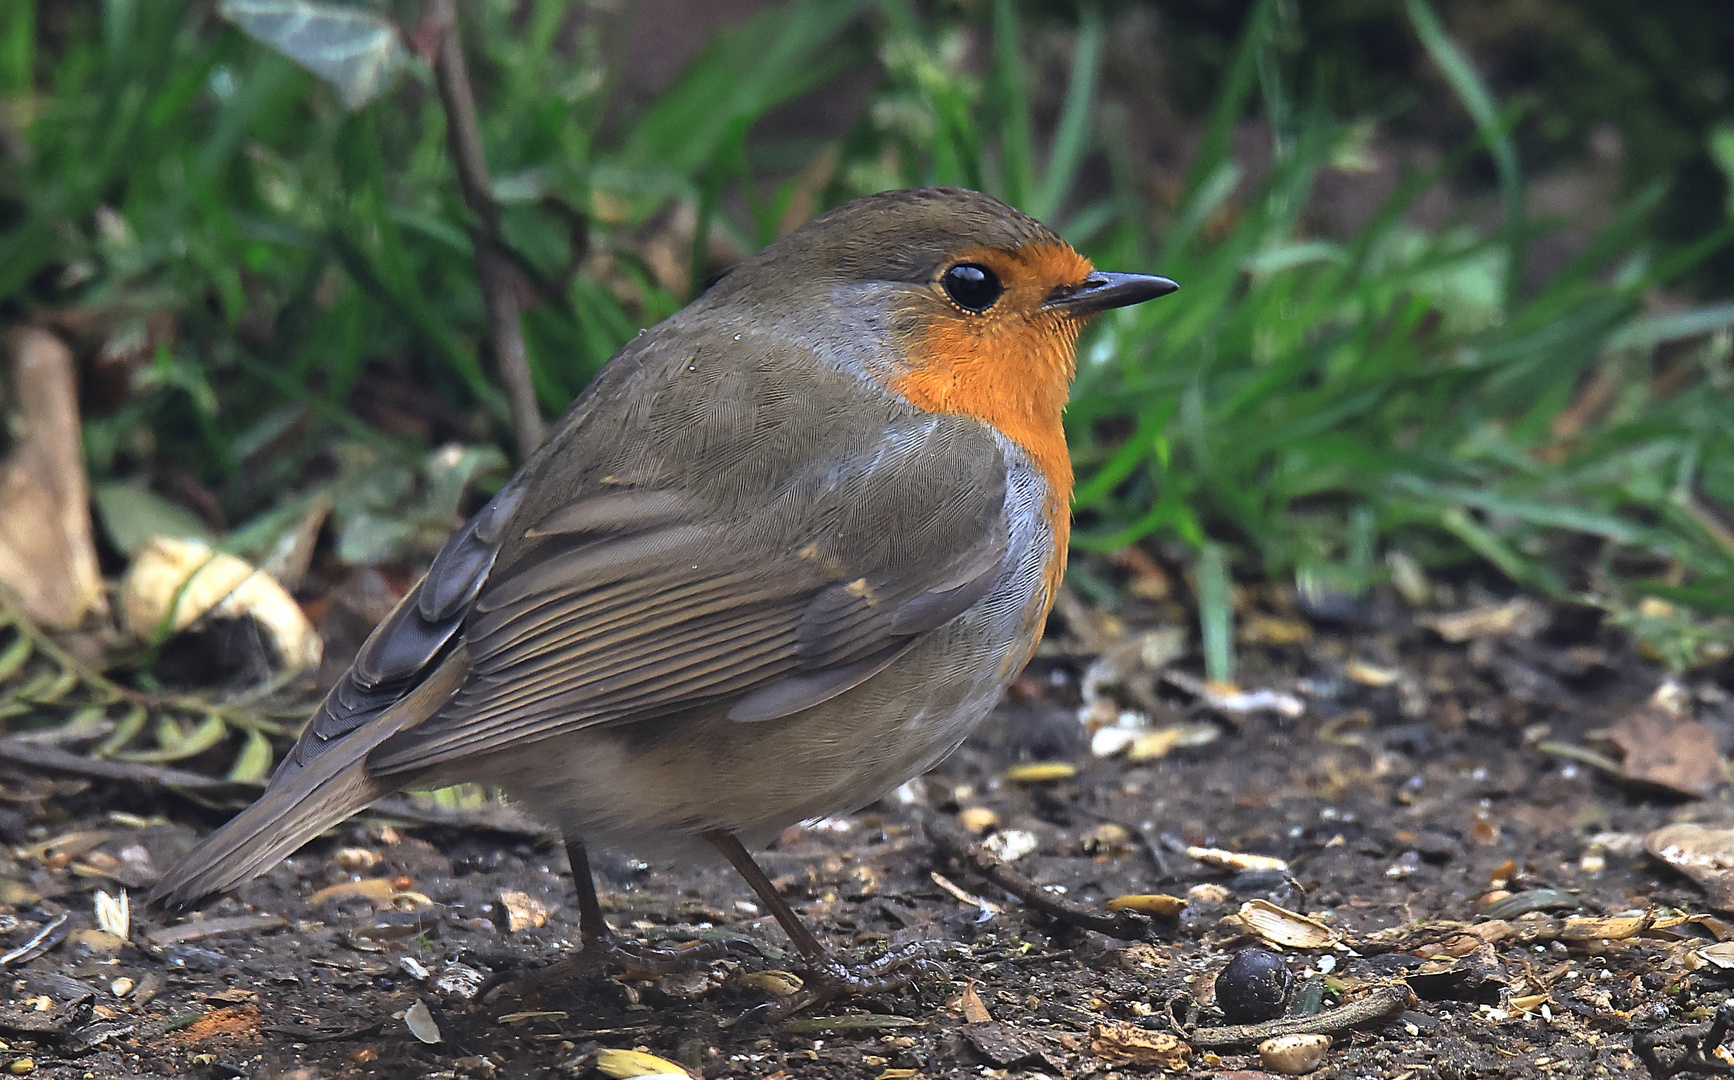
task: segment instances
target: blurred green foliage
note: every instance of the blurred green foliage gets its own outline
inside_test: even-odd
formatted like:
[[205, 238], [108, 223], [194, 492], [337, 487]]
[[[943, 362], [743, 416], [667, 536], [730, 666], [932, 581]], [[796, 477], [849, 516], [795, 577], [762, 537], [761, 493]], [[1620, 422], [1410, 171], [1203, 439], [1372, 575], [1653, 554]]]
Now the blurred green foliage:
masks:
[[[1522, 585], [1598, 603], [1672, 641], [1726, 642], [1734, 587], [1734, 547], [1712, 508], [1734, 505], [1734, 306], [1645, 315], [1644, 298], [1722, 251], [1733, 234], [1718, 172], [1688, 231], [1668, 224], [1680, 178], [1733, 154], [1708, 134], [1719, 101], [1633, 131], [1631, 197], [1587, 250], [1542, 285], [1522, 281], [1526, 249], [1552, 225], [1526, 217], [1526, 154], [1601, 115], [1583, 100], [1561, 107], [1543, 79], [1509, 102], [1460, 48], [1468, 5], [1247, 2], [1175, 6], [1168, 25], [1175, 91], [1204, 111], [1203, 141], [1172, 207], [1157, 206], [1121, 109], [1102, 104], [1099, 85], [1119, 7], [796, 0], [723, 33], [641, 112], [612, 110], [614, 75], [594, 13], [552, 0], [461, 4], [503, 231], [532, 302], [523, 322], [543, 407], [559, 411], [621, 344], [686, 301], [718, 269], [814, 210], [884, 186], [953, 182], [990, 191], [1046, 219], [1105, 267], [1168, 273], [1184, 286], [1174, 299], [1111, 315], [1085, 341], [1069, 424], [1080, 475], [1078, 544], [1098, 550], [1150, 538], [1202, 556], [1214, 606], [1228, 605], [1227, 570], [1295, 578], [1306, 588], [1355, 593], [1385, 577], [1392, 559], [1431, 568], [1483, 561]], [[230, 521], [253, 519], [361, 459], [392, 472], [407, 536], [426, 532], [426, 507], [449, 501], [413, 491], [430, 441], [506, 442], [466, 227], [429, 68], [412, 58], [396, 88], [359, 112], [283, 56], [246, 38], [206, 7], [114, 0], [102, 4], [0, 3], [0, 314], [55, 322], [126, 376], [117, 411], [93, 414], [86, 433], [92, 471], [106, 481], [174, 466], [210, 488]], [[1454, 151], [1431, 173], [1412, 175], [1354, 236], [1322, 236], [1308, 218], [1322, 173], [1363, 159], [1375, 124], [1443, 129]], [[780, 136], [767, 117], [842, 80], [868, 87], [849, 133], [831, 142]], [[1419, 229], [1405, 215], [1434, 182], [1488, 186], [1498, 226]], [[1601, 52], [1662, 47], [1580, 21], [1560, 44], [1590, 71]], [[430, 397], [420, 425], [387, 422], [373, 377], [380, 370]], [[1237, 123], [1252, 114], [1268, 125], [1271, 164], [1255, 183], [1231, 152]], [[1619, 16], [1692, 37], [1695, 15], [1667, 22], [1666, 4]], [[1596, 88], [1641, 112], [1670, 91], [1624, 84]], [[392, 549], [395, 527], [366, 530], [350, 555], [371, 562]], [[1407, 101], [1451, 101], [1450, 122], [1414, 120]], [[1681, 42], [1685, 79], [1720, 38]], [[1352, 50], [1357, 32], [1402, 54]], [[1205, 612], [1225, 653], [1226, 612]], [[391, 8], [413, 30], [419, 4]]]

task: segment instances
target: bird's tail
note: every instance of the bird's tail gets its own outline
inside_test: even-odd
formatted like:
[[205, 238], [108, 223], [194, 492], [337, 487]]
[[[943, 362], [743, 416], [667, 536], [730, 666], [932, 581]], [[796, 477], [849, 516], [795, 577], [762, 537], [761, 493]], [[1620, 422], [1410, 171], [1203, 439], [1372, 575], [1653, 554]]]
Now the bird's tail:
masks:
[[260, 798], [205, 839], [154, 886], [146, 902], [171, 911], [187, 907], [212, 894], [232, 889], [263, 873], [311, 839], [399, 786], [402, 780], [384, 786], [368, 774], [367, 757], [382, 741], [429, 718], [460, 684], [468, 667], [460, 649], [406, 696], [300, 768], [280, 771]]

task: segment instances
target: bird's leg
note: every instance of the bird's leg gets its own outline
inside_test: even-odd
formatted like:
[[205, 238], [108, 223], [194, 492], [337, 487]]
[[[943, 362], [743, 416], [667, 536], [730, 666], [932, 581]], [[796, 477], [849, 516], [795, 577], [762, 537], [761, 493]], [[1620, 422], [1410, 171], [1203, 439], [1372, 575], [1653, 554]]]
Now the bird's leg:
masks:
[[750, 942], [695, 941], [671, 947], [660, 947], [619, 937], [603, 916], [584, 844], [575, 838], [565, 843], [578, 896], [581, 943], [580, 951], [517, 979], [512, 985], [517, 992], [599, 970], [612, 970], [627, 980], [644, 981], [667, 975], [695, 971], [712, 961], [742, 951], [763, 956]]
[[581, 840], [573, 839], [565, 843], [578, 896], [582, 950], [573, 960], [580, 961], [585, 968], [607, 966], [618, 968], [626, 978], [639, 980], [692, 971], [713, 960], [729, 956], [731, 951], [728, 943], [713, 941], [695, 941], [672, 947], [661, 947], [622, 938], [616, 935], [603, 916], [584, 844]]
[[[704, 833], [705, 839], [716, 847], [752, 888], [782, 928], [807, 964], [803, 989], [764, 1008], [764, 1019], [779, 1019], [807, 1007], [848, 994], [880, 992], [905, 986], [912, 981], [915, 967], [928, 960], [927, 948], [918, 943], [894, 951], [863, 965], [845, 965], [834, 958], [822, 943], [806, 928], [735, 835], [721, 830]], [[758, 1009], [748, 1015], [759, 1015]]]

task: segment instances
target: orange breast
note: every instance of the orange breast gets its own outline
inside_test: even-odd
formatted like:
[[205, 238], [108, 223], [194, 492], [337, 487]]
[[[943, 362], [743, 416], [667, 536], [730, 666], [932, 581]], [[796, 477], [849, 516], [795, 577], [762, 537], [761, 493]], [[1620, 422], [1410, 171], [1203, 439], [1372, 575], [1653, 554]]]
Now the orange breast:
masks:
[[1007, 288], [1003, 300], [985, 316], [931, 317], [915, 340], [906, 343], [910, 365], [892, 376], [889, 387], [912, 403], [927, 410], [976, 418], [994, 427], [1028, 454], [1046, 479], [1049, 488], [1044, 512], [1054, 540], [1045, 571], [1042, 617], [1046, 616], [1065, 570], [1073, 476], [1061, 419], [1075, 370], [1075, 347], [1081, 325], [1077, 319], [1041, 309], [1054, 284], [1082, 281], [1092, 269], [1089, 262], [1064, 245], [1027, 248], [1015, 253], [991, 252], [970, 253], [963, 258], [991, 265]]

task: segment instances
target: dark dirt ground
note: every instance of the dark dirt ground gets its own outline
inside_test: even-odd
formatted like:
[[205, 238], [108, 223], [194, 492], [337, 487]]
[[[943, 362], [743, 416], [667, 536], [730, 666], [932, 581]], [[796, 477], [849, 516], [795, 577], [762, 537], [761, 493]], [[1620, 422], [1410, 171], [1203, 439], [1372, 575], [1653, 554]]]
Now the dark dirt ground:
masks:
[[[227, 811], [124, 785], [4, 777], [6, 850], [0, 857], [0, 950], [16, 949], [64, 913], [72, 935], [42, 956], [11, 964], [0, 1019], [0, 1074], [58, 1077], [590, 1077], [601, 1048], [644, 1048], [705, 1076], [870, 1078], [1159, 1074], [1159, 1066], [1111, 1060], [1115, 1024], [1181, 1036], [1225, 1023], [1214, 1003], [1214, 976], [1249, 938], [1234, 914], [1250, 899], [1305, 912], [1341, 935], [1340, 946], [1283, 952], [1295, 976], [1324, 977], [1326, 1008], [1395, 981], [1413, 993], [1396, 1013], [1337, 1036], [1317, 1077], [1643, 1076], [1632, 1034], [1704, 1021], [1723, 1000], [1734, 974], [1692, 956], [1731, 928], [1712, 918], [1614, 939], [1561, 940], [1566, 916], [1710, 914], [1704, 892], [1642, 853], [1643, 835], [1674, 820], [1734, 821], [1725, 798], [1688, 799], [1628, 783], [1557, 749], [1598, 746], [1592, 734], [1639, 708], [1663, 676], [1586, 611], [1550, 607], [1514, 630], [1451, 644], [1389, 603], [1344, 622], [1310, 618], [1279, 598], [1242, 620], [1240, 685], [1294, 693], [1305, 714], [1223, 712], [1196, 698], [1196, 656], [1160, 669], [1162, 635], [1141, 637], [1161, 605], [1110, 620], [1074, 607], [1007, 701], [966, 748], [928, 777], [862, 812], [787, 834], [762, 862], [806, 921], [838, 949], [858, 955], [914, 939], [940, 943], [937, 963], [906, 990], [839, 1002], [789, 1022], [725, 1025], [766, 996], [740, 976], [778, 963], [786, 939], [723, 864], [652, 868], [615, 853], [596, 858], [605, 906], [619, 929], [651, 938], [733, 935], [759, 941], [770, 960], [715, 963], [709, 975], [632, 986], [594, 976], [491, 1002], [469, 996], [479, 979], [557, 958], [578, 935], [572, 886], [561, 846], [525, 832], [359, 817], [195, 919], [272, 915], [277, 926], [163, 942], [160, 922], [135, 913], [128, 945], [92, 934], [94, 890], [144, 886]], [[985, 834], [1036, 842], [1014, 868], [1092, 908], [1121, 893], [1190, 896], [1179, 918], [1154, 919], [1143, 942], [1117, 940], [1044, 917], [935, 849], [923, 823], [960, 816]], [[1080, 683], [1104, 649], [1094, 677], [1112, 702], [1210, 739], [1143, 763], [1094, 756], [1079, 718]], [[1729, 741], [1734, 708], [1712, 670], [1682, 680], [1691, 730]], [[1513, 919], [1503, 940], [1478, 911], [1497, 879], [1524, 899], [1580, 907]], [[1261, 1068], [1255, 1048], [1193, 1048], [1185, 1071], [1198, 1076]], [[1189, 844], [1281, 858], [1290, 872], [1218, 869], [1186, 855]], [[511, 931], [501, 892], [518, 891], [547, 907], [546, 925]], [[1076, 775], [1032, 784], [1006, 775], [1029, 761], [1073, 762]], [[403, 1016], [423, 1001], [443, 1041], [419, 1042]], [[1004, 909], [994, 915], [944, 889], [934, 877]], [[347, 898], [313, 895], [350, 881]], [[1472, 937], [1440, 920], [1484, 927]]]

